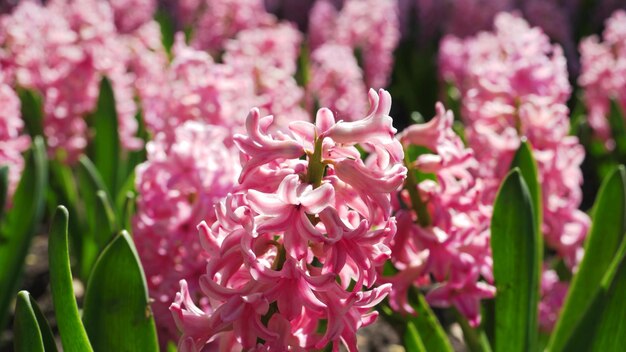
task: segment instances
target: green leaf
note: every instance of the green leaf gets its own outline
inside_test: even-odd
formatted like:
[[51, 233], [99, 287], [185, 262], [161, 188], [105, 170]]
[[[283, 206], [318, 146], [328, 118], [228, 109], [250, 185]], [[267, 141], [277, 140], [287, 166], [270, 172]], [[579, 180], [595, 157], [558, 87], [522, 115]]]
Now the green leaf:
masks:
[[167, 11], [160, 10], [155, 14], [155, 19], [160, 27], [161, 33], [162, 43], [167, 52], [171, 54], [171, 49], [174, 43], [176, 30], [174, 22], [171, 16]]
[[87, 232], [83, 235], [82, 242], [80, 267], [81, 269], [81, 277], [87, 280], [92, 267], [97, 258], [98, 253], [104, 248], [99, 246], [98, 241], [104, 237], [111, 238], [104, 235], [101, 231], [106, 230], [101, 228], [102, 223], [97, 223], [103, 219], [98, 220], [99, 215], [99, 201], [97, 197], [98, 192], [103, 192], [107, 203], [111, 205], [110, 196], [106, 191], [106, 187], [95, 165], [85, 156], [80, 156], [77, 175], [79, 187], [87, 228]]
[[404, 335], [404, 347], [407, 352], [425, 352], [427, 351], [414, 324], [409, 321]]
[[624, 298], [626, 294], [626, 240], [620, 247], [606, 274], [603, 278], [599, 289], [584, 315], [579, 321], [564, 349], [568, 351], [615, 351], [622, 350], [626, 340], [626, 325], [623, 320], [626, 313], [626, 302]]
[[48, 323], [30, 294], [26, 291], [20, 291], [17, 296], [13, 330], [14, 334], [14, 348], [17, 352], [22, 351], [26, 352], [35, 351], [39, 351], [56, 352], [57, 350], [52, 332]]
[[6, 325], [6, 314], [11, 301], [16, 294], [24, 263], [32, 238], [36, 232], [43, 216], [44, 205], [47, 183], [47, 163], [45, 147], [42, 139], [38, 137], [34, 140], [30, 150], [25, 157], [25, 165], [20, 182], [13, 196], [11, 209], [7, 211], [0, 225], [0, 329]]
[[611, 133], [616, 145], [614, 152], [618, 154], [617, 155], [619, 161], [624, 162], [624, 158], [626, 158], [626, 133], [625, 118], [624, 113], [621, 108], [619, 104], [615, 99], [611, 99], [609, 117], [609, 121], [611, 128]]
[[116, 194], [120, 178], [120, 140], [118, 132], [118, 118], [116, 108], [114, 93], [110, 82], [107, 78], [103, 78], [100, 85], [100, 94], [98, 99], [96, 111], [91, 114], [90, 119], [95, 135], [90, 146], [91, 156], [93, 161], [103, 180], [109, 194]]
[[70, 264], [67, 228], [68, 230], [68, 212], [65, 207], [59, 206], [56, 211], [53, 219], [50, 232], [48, 253], [50, 262], [50, 281], [53, 303], [55, 310], [58, 326], [64, 351], [68, 352], [93, 351], [81, 321], [73, 290], [73, 282]]
[[14, 324], [13, 327], [14, 335], [14, 347], [16, 352], [30, 352], [45, 351], [44, 346], [43, 339], [35, 313], [31, 305], [30, 294], [26, 291], [20, 291], [17, 296]]
[[17, 91], [21, 101], [21, 114], [24, 121], [26, 129], [31, 137], [40, 136], [44, 136], [43, 131], [43, 99], [39, 93], [29, 89], [19, 88]]
[[623, 350], [626, 345], [626, 322], [624, 318], [626, 314], [626, 276], [626, 241], [624, 241], [614, 261], [618, 265], [613, 265], [614, 269], [609, 270], [610, 286], [608, 279], [604, 286], [606, 289], [602, 291], [600, 300], [603, 304], [602, 314], [595, 328], [597, 332], [592, 340], [591, 338], [592, 346], [591, 351], [616, 351]]
[[541, 227], [543, 219], [542, 210], [542, 196], [541, 187], [538, 180], [538, 171], [536, 162], [533, 156], [531, 144], [527, 141], [525, 139], [521, 144], [515, 155], [511, 165], [511, 169], [518, 167], [527, 186], [533, 203], [534, 217], [537, 233], [541, 235]]
[[458, 310], [455, 310], [455, 315], [460, 326], [463, 332], [463, 337], [467, 347], [469, 351], [474, 352], [491, 352], [491, 346], [489, 342], [488, 338], [485, 332], [481, 327], [475, 328], [471, 327], [466, 317], [461, 314]]
[[127, 230], [132, 233], [132, 217], [134, 213], [135, 209], [135, 193], [128, 191], [126, 197], [122, 211], [121, 218], [122, 224], [122, 228]]
[[3, 218], [5, 208], [7, 204], [8, 186], [8, 175], [9, 169], [6, 165], [0, 167], [0, 222]]
[[101, 252], [109, 241], [118, 230], [115, 220], [115, 215], [105, 192], [101, 190], [97, 192], [95, 228], [95, 240]]
[[605, 180], [599, 191], [596, 202], [593, 209], [592, 224], [585, 247], [585, 254], [573, 279], [564, 304], [560, 318], [557, 323], [548, 346], [549, 351], [563, 351], [566, 342], [572, 334], [575, 327], [583, 316], [600, 288], [602, 277], [607, 271], [626, 232], [626, 171], [622, 165], [613, 171]]
[[31, 295], [30, 300], [31, 306], [35, 314], [37, 321], [42, 337], [45, 351], [50, 352], [56, 352], [57, 348], [53, 333], [51, 329], [47, 320], [41, 311], [39, 307]]
[[129, 235], [124, 231], [115, 238], [101, 254], [95, 265], [86, 290], [84, 308], [84, 322], [91, 341], [95, 349], [101, 351], [158, 351], [158, 344], [155, 324], [150, 307], [145, 276], [136, 250]]
[[493, 256], [493, 271], [497, 294], [495, 300], [495, 351], [534, 351], [537, 341], [537, 307], [539, 296], [539, 282], [541, 266], [541, 255], [539, 251], [541, 238], [534, 227], [534, 213], [532, 201], [528, 188], [518, 168], [516, 168], [507, 175], [501, 186], [495, 201], [491, 225], [491, 244]]
[[426, 351], [447, 351], [452, 352], [453, 350], [446, 333], [428, 304], [422, 294], [418, 293], [416, 306], [417, 316], [411, 316], [409, 322], [412, 323], [420, 334], [421, 340]]

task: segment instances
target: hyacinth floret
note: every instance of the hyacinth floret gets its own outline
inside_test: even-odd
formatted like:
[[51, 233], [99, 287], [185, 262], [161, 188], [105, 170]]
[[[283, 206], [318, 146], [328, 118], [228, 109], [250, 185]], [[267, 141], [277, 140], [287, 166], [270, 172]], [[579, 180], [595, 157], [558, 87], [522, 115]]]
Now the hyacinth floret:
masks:
[[[389, 242], [397, 230], [391, 207], [391, 195], [402, 183], [406, 175], [401, 145], [395, 138], [390, 115], [391, 97], [387, 91], [369, 93], [371, 108], [366, 118], [353, 122], [337, 121], [330, 110], [323, 108], [317, 112], [315, 124], [301, 121], [291, 122], [288, 131], [269, 134], [273, 116], [261, 117], [259, 109], [252, 109], [246, 121], [246, 134], [235, 135], [234, 140], [240, 151], [243, 168], [240, 177], [240, 189], [216, 206], [216, 222], [199, 224], [201, 244], [209, 259], [199, 283], [203, 300], [209, 304], [200, 308], [194, 303], [185, 280], [181, 282], [181, 289], [170, 309], [183, 335], [178, 345], [182, 351], [199, 351], [208, 343], [225, 350], [236, 348], [247, 350], [318, 350], [330, 344], [337, 351], [341, 342], [351, 351], [356, 351], [356, 329], [373, 323], [378, 313], [369, 311], [391, 291], [391, 284], [375, 286], [379, 268], [390, 256]], [[362, 160], [356, 144], [371, 152], [366, 161]]]

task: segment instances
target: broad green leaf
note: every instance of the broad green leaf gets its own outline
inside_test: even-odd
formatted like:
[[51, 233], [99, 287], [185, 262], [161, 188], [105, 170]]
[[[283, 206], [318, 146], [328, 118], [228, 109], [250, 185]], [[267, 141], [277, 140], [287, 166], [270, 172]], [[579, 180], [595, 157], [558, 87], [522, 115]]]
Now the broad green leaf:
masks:
[[81, 321], [73, 290], [73, 281], [70, 266], [70, 262], [68, 244], [68, 212], [65, 207], [59, 206], [55, 212], [50, 231], [48, 252], [50, 263], [50, 282], [53, 302], [64, 352], [72, 352], [93, 351]]
[[416, 306], [417, 316], [409, 318], [409, 322], [412, 323], [420, 334], [421, 340], [426, 351], [447, 351], [452, 352], [453, 350], [446, 333], [426, 301], [423, 295], [418, 293]]
[[511, 169], [518, 167], [527, 186], [533, 203], [534, 216], [537, 233], [541, 234], [541, 227], [543, 219], [542, 208], [542, 197], [541, 186], [539, 186], [537, 165], [532, 152], [532, 148], [529, 142], [524, 140], [521, 144], [515, 155], [511, 165]]
[[21, 101], [21, 114], [24, 121], [26, 129], [31, 137], [40, 136], [44, 136], [43, 131], [43, 100], [40, 94], [32, 90], [23, 88], [19, 88], [17, 91]]
[[126, 197], [122, 211], [121, 218], [122, 224], [122, 228], [127, 230], [132, 233], [132, 217], [134, 213], [135, 209], [135, 193], [128, 191]]
[[117, 231], [117, 226], [115, 222], [115, 215], [105, 192], [101, 190], [97, 192], [96, 212], [95, 227], [95, 240], [100, 252], [104, 249], [106, 245]]
[[25, 165], [20, 182], [12, 198], [12, 206], [6, 213], [0, 224], [0, 329], [6, 325], [6, 314], [11, 301], [16, 294], [24, 263], [31, 241], [39, 226], [44, 212], [44, 205], [47, 183], [47, 162], [44, 144], [42, 138], [35, 138], [30, 150], [25, 157]]
[[100, 93], [97, 104], [96, 110], [90, 115], [91, 125], [93, 128], [95, 135], [90, 146], [91, 155], [93, 162], [100, 174], [109, 194], [116, 194], [119, 185], [120, 173], [120, 140], [118, 132], [118, 118], [116, 109], [114, 93], [110, 82], [107, 78], [103, 78], [100, 85]]
[[20, 291], [17, 296], [13, 329], [15, 335], [14, 338], [14, 347], [16, 352], [45, 352], [43, 338], [35, 313], [31, 305], [30, 294], [26, 291]]
[[616, 255], [602, 281], [600, 286], [587, 310], [579, 321], [565, 346], [564, 351], [591, 351], [598, 352], [622, 350], [626, 343], [626, 326], [624, 319], [626, 312], [626, 302], [624, 298], [626, 294], [626, 241], [624, 241], [618, 250]]
[[4, 213], [4, 209], [7, 205], [8, 185], [8, 173], [9, 171], [8, 166], [0, 166], [0, 221], [2, 221]]
[[155, 325], [150, 307], [145, 276], [138, 255], [130, 237], [127, 232], [124, 231], [112, 241], [101, 254], [96, 263], [90, 277], [85, 296], [84, 305], [84, 323], [94, 348], [99, 351], [158, 351], [158, 344]]
[[413, 323], [409, 321], [407, 325], [406, 330], [404, 336], [404, 347], [407, 352], [426, 352], [427, 350], [423, 344], [418, 331]]
[[495, 351], [534, 351], [537, 340], [537, 307], [539, 296], [539, 282], [541, 266], [540, 237], [534, 225], [534, 213], [532, 201], [528, 188], [518, 168], [516, 168], [507, 175], [501, 186], [495, 201], [491, 225], [491, 243], [493, 259], [493, 272], [497, 292], [495, 300]]
[[626, 171], [622, 165], [611, 173], [605, 180], [599, 191], [596, 202], [593, 209], [592, 224], [585, 247], [585, 254], [573, 279], [564, 304], [560, 318], [557, 323], [548, 346], [549, 351], [562, 351], [566, 342], [572, 334], [575, 327], [590, 305], [593, 298], [600, 288], [601, 281], [615, 255], [617, 249], [624, 237], [626, 230]]

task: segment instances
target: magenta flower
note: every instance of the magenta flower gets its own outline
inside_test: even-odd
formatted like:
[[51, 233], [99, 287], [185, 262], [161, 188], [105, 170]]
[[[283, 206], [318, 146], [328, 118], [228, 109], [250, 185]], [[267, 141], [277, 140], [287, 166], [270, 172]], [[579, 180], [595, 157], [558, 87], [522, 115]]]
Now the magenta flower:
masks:
[[557, 273], [553, 270], [547, 270], [544, 268], [541, 279], [541, 285], [540, 289], [541, 299], [539, 305], [539, 326], [542, 331], [549, 333], [554, 327], [559, 317], [559, 314], [565, 300], [569, 286], [569, 283], [565, 281], [560, 281]]
[[152, 305], [162, 346], [168, 341], [176, 341], [179, 335], [168, 308], [178, 289], [178, 282], [182, 278], [190, 282], [190, 290], [194, 296], [198, 294], [198, 279], [205, 269], [205, 261], [207, 257], [197, 240], [196, 225], [203, 220], [212, 221], [215, 217], [214, 206], [234, 188], [239, 167], [231, 161], [236, 158], [236, 153], [224, 146], [224, 141], [228, 136], [227, 131], [217, 126], [205, 125], [190, 120], [177, 128], [171, 141], [163, 134], [158, 134], [154, 140], [148, 143], [148, 160], [137, 168], [136, 185], [139, 194], [136, 213], [133, 220], [134, 238], [147, 278], [150, 295], [154, 300]]
[[116, 26], [119, 31], [123, 33], [129, 33], [139, 28], [143, 25], [151, 21], [156, 11], [157, 5], [157, 0], [108, 0], [113, 11]]
[[[262, 117], [256, 108], [251, 111], [246, 124], [247, 135], [235, 135], [234, 142], [240, 148], [243, 165], [239, 190], [216, 207], [216, 220], [210, 225], [200, 224], [201, 243], [208, 261], [206, 272], [199, 280], [204, 306], [198, 307], [191, 299], [186, 281], [181, 282], [181, 291], [170, 308], [183, 335], [178, 346], [183, 351], [199, 351], [209, 342], [215, 349], [276, 350], [302, 350], [321, 349], [331, 343], [336, 350], [341, 342], [351, 351], [356, 351], [356, 330], [373, 322], [378, 314], [369, 311], [390, 292], [389, 283], [374, 288], [378, 275], [377, 270], [390, 255], [388, 244], [396, 231], [395, 220], [391, 215], [391, 195], [403, 182], [407, 170], [400, 163], [403, 157], [401, 146], [393, 137], [395, 131], [388, 116], [391, 102], [389, 93], [382, 91], [369, 93], [372, 104], [368, 117], [354, 122], [336, 122], [330, 109], [319, 109], [315, 123], [295, 122], [290, 124], [290, 133], [278, 131], [275, 135], [269, 134], [272, 116]], [[356, 143], [373, 151], [367, 165], [361, 160]]]
[[582, 71], [578, 82], [584, 89], [584, 98], [588, 111], [588, 120], [590, 125], [599, 138], [605, 141], [608, 148], [613, 149], [615, 144], [612, 138], [608, 116], [610, 112], [610, 99], [615, 100], [622, 110], [626, 110], [626, 83], [623, 78], [626, 73], [626, 27], [624, 23], [626, 19], [626, 11], [619, 10], [606, 20], [602, 43], [597, 36], [586, 37], [580, 45]]
[[[416, 184], [406, 183], [408, 188], [399, 194], [402, 205], [397, 208], [398, 231], [391, 245], [391, 262], [398, 271], [394, 276], [381, 278], [381, 282], [391, 282], [393, 286], [390, 301], [392, 309], [405, 313], [416, 313], [408, 301], [409, 289], [414, 286], [428, 289], [426, 298], [431, 305], [439, 307], [455, 306], [475, 327], [480, 321], [480, 299], [493, 297], [496, 289], [492, 286], [491, 257], [489, 243], [490, 207], [482, 201], [483, 184], [481, 179], [476, 177], [479, 165], [471, 150], [467, 148], [452, 129], [453, 117], [451, 111], [445, 111], [441, 104], [436, 105], [437, 114], [429, 123], [409, 126], [398, 137], [405, 147], [417, 146], [428, 148], [429, 152], [421, 155], [410, 165], [410, 172], [417, 172], [423, 175], [434, 175], [434, 180], [428, 177]], [[480, 281], [481, 275], [490, 282]]]
[[582, 175], [579, 167], [584, 157], [584, 150], [575, 137], [566, 136], [569, 132], [569, 118], [566, 103], [571, 91], [567, 76], [566, 62], [560, 46], [550, 44], [549, 38], [538, 28], [532, 28], [519, 16], [503, 13], [496, 16], [494, 32], [484, 32], [464, 40], [446, 36], [439, 51], [442, 77], [451, 82], [461, 91], [462, 116], [467, 125], [466, 134], [469, 146], [474, 150], [481, 167], [477, 174], [485, 183], [484, 202], [489, 205], [493, 200], [499, 184], [508, 171], [514, 154], [522, 138], [526, 138], [532, 146], [538, 164], [539, 180], [542, 187], [544, 221], [542, 229], [546, 243], [562, 256], [570, 268], [576, 267], [582, 253], [582, 245], [589, 226], [589, 217], [578, 209], [582, 199], [581, 189]]

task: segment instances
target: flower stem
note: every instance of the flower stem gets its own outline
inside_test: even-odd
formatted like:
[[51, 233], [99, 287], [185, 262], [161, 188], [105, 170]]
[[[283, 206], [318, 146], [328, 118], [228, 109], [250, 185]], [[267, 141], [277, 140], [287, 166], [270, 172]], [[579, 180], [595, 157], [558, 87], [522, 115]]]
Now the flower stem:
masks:
[[323, 138], [315, 138], [314, 153], [310, 155], [309, 160], [307, 174], [306, 178], [308, 183], [312, 184], [314, 189], [315, 188], [319, 187], [321, 184], [325, 169], [325, 165], [322, 161], [322, 146]]
[[408, 170], [407, 175], [405, 182], [404, 188], [409, 192], [409, 194], [413, 208], [417, 215], [419, 225], [423, 227], [428, 227], [431, 223], [431, 218], [426, 207], [426, 205], [422, 200], [417, 187], [418, 183], [413, 169], [409, 160], [408, 153], [405, 152], [405, 158], [404, 163]]

